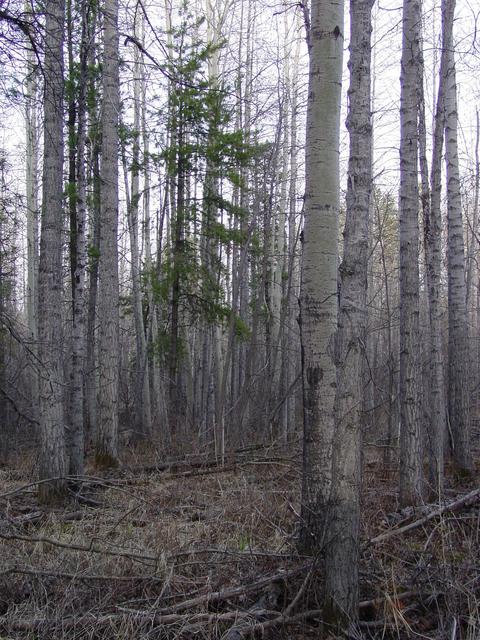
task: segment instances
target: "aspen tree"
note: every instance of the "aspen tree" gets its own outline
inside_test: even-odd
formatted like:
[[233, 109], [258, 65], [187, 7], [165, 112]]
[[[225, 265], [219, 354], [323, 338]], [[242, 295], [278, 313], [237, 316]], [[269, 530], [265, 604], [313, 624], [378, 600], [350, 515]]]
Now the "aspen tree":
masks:
[[[422, 191], [425, 256], [429, 308], [430, 338], [430, 392], [431, 404], [429, 438], [430, 454], [431, 458], [430, 475], [434, 485], [432, 489], [440, 495], [443, 487], [444, 467], [444, 446], [447, 427], [445, 404], [445, 384], [442, 337], [441, 275], [442, 263], [442, 216], [441, 209], [442, 173], [441, 169], [444, 138], [444, 97], [445, 85], [446, 49], [442, 49], [436, 108], [434, 120], [432, 159], [429, 190], [422, 177]], [[422, 147], [421, 156], [426, 155], [426, 130], [420, 138]], [[442, 30], [445, 39], [446, 30]]]
[[[27, 53], [26, 102], [25, 114], [26, 118], [26, 194], [27, 216], [27, 318], [29, 330], [35, 347], [37, 339], [38, 285], [38, 242], [39, 238], [38, 227], [38, 162], [39, 158], [38, 137], [38, 114], [37, 101], [39, 97], [38, 84], [38, 75], [35, 65], [35, 57], [31, 46], [28, 46]], [[27, 13], [31, 10], [27, 2], [25, 9]]]
[[420, 393], [420, 380], [421, 372], [419, 354], [419, 225], [418, 221], [419, 207], [418, 174], [418, 97], [417, 68], [419, 53], [421, 18], [420, 0], [403, 0], [400, 116], [400, 177], [399, 212], [400, 236], [400, 426], [400, 501], [401, 505], [417, 504], [421, 501], [424, 490], [422, 459]]
[[77, 114], [78, 124], [76, 136], [76, 157], [74, 162], [75, 174], [75, 195], [73, 225], [71, 232], [71, 244], [74, 255], [72, 274], [72, 312], [73, 316], [72, 337], [72, 362], [70, 400], [70, 473], [74, 475], [83, 475], [84, 465], [84, 377], [86, 354], [86, 313], [85, 284], [87, 253], [86, 232], [87, 194], [85, 158], [86, 128], [86, 94], [88, 47], [89, 37], [87, 19], [87, 0], [81, 0], [81, 30], [80, 63]]
[[63, 233], [63, 107], [64, 65], [63, 56], [65, 5], [63, 0], [47, 0], [45, 8], [46, 19], [45, 34], [44, 82], [44, 151], [39, 280], [39, 304], [38, 315], [39, 359], [41, 363], [39, 389], [40, 433], [40, 479], [53, 478], [51, 482], [39, 484], [39, 498], [43, 503], [61, 499], [66, 490], [67, 458], [65, 440], [65, 421], [63, 399], [63, 375], [61, 341], [62, 327], [62, 255]]
[[[139, 215], [140, 193], [139, 183], [141, 170], [140, 156], [142, 76], [143, 62], [141, 52], [135, 46], [134, 55], [134, 94], [133, 153], [131, 171], [131, 195], [128, 208], [128, 220], [131, 254], [131, 269], [133, 300], [133, 312], [135, 325], [136, 359], [135, 418], [139, 436], [149, 436], [151, 428], [151, 404], [149, 380], [149, 365], [142, 306], [141, 271], [139, 244]], [[141, 41], [140, 16], [138, 12], [135, 17], [134, 30], [136, 39]]]
[[120, 102], [119, 95], [118, 22], [118, 0], [105, 0], [104, 13], [103, 90], [101, 164], [101, 208], [99, 274], [99, 370], [98, 393], [98, 420], [96, 436], [96, 463], [103, 466], [117, 465], [118, 457], [118, 396], [119, 374], [119, 301], [117, 236], [118, 218], [118, 122]]
[[311, 7], [311, 22], [308, 35], [309, 63], [309, 87], [307, 111], [305, 171], [306, 175], [302, 270], [300, 304], [304, 410], [304, 446], [300, 546], [305, 551], [320, 551], [326, 541], [332, 473], [332, 448], [336, 384], [335, 347], [334, 343], [337, 326], [337, 296], [338, 220], [340, 204], [339, 167], [339, 136], [343, 46], [343, 4], [328, 0], [313, 0]]
[[458, 154], [458, 114], [455, 57], [453, 38], [453, 25], [455, 9], [455, 0], [447, 0], [442, 7], [443, 18], [441, 27], [445, 30], [443, 46], [447, 60], [445, 72], [445, 148], [447, 199], [447, 212], [448, 306], [449, 331], [448, 336], [448, 400], [449, 420], [453, 438], [453, 457], [456, 470], [462, 474], [470, 474], [473, 468], [470, 446], [467, 363], [468, 359], [468, 339], [465, 272], [465, 259], [462, 205], [460, 189], [460, 176]]
[[367, 279], [370, 202], [372, 186], [372, 132], [370, 99], [371, 89], [370, 75], [371, 55], [371, 12], [373, 0], [350, 0], [350, 86], [348, 91], [349, 105], [347, 124], [350, 140], [343, 261], [340, 266], [340, 286], [337, 349], [338, 364], [335, 427], [333, 443], [332, 512], [329, 536], [332, 540], [326, 555], [326, 612], [333, 622], [344, 626], [358, 616], [358, 573], [359, 555], [361, 462], [364, 353], [367, 313]]
[[89, 159], [88, 163], [89, 179], [92, 185], [92, 193], [89, 209], [89, 264], [86, 347], [85, 395], [86, 427], [87, 439], [91, 445], [96, 439], [97, 417], [97, 369], [96, 365], [97, 357], [96, 341], [97, 335], [97, 303], [98, 281], [100, 221], [100, 130], [99, 113], [96, 101], [91, 98], [97, 95], [98, 85], [95, 70], [97, 45], [95, 36], [98, 17], [96, 5], [91, 5], [89, 13], [89, 31], [92, 35], [88, 50], [87, 81], [87, 91], [88, 121]]

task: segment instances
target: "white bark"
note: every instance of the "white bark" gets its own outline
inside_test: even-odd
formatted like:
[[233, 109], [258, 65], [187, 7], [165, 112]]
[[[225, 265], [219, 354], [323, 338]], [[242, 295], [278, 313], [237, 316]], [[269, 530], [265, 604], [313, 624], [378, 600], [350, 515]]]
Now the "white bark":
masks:
[[70, 474], [75, 475], [82, 475], [84, 471], [84, 378], [86, 355], [86, 308], [85, 281], [87, 257], [86, 229], [87, 197], [87, 191], [85, 161], [86, 123], [86, 94], [88, 49], [89, 35], [87, 31], [87, 17], [86, 4], [84, 0], [81, 7], [82, 19], [82, 30], [80, 60], [80, 76], [79, 80], [77, 145], [76, 156], [76, 226], [72, 240], [75, 244], [76, 263], [72, 286], [73, 298], [72, 357], [72, 364], [70, 398]]
[[[435, 485], [431, 488], [440, 496], [443, 488], [444, 466], [444, 447], [446, 432], [445, 390], [442, 331], [441, 280], [442, 256], [441, 170], [444, 129], [444, 72], [446, 61], [444, 51], [442, 53], [435, 118], [430, 181], [430, 192], [421, 194], [424, 200], [424, 235], [429, 311], [430, 333], [430, 405], [429, 445], [431, 460], [430, 475]], [[426, 138], [422, 143], [422, 155], [426, 154]], [[427, 192], [427, 185], [423, 185], [422, 190]], [[429, 195], [429, 202], [425, 201]]]
[[308, 37], [310, 66], [309, 71], [309, 89], [307, 111], [305, 217], [300, 308], [304, 399], [304, 451], [300, 546], [306, 550], [318, 550], [323, 546], [328, 514], [331, 479], [332, 442], [334, 427], [334, 406], [336, 387], [336, 368], [334, 358], [334, 343], [337, 324], [337, 276], [339, 196], [339, 138], [343, 45], [343, 4], [328, 0], [313, 0], [311, 10], [311, 25]]
[[63, 397], [64, 386], [61, 343], [62, 325], [62, 296], [63, 194], [63, 95], [64, 76], [63, 49], [65, 6], [63, 0], [48, 0], [45, 7], [46, 17], [44, 73], [44, 153], [39, 282], [39, 307], [38, 320], [40, 372], [39, 406], [40, 412], [40, 479], [57, 478], [51, 482], [39, 484], [39, 497], [42, 502], [49, 502], [62, 497], [66, 490], [67, 459], [65, 441], [65, 427]]
[[420, 379], [419, 290], [419, 239], [418, 216], [419, 212], [418, 191], [418, 119], [417, 68], [419, 49], [421, 17], [420, 0], [404, 0], [401, 72], [401, 93], [400, 116], [401, 137], [400, 146], [400, 200], [399, 204], [400, 242], [400, 419], [401, 426], [400, 445], [400, 501], [401, 505], [416, 504], [421, 501], [424, 489], [422, 462], [421, 435]]
[[448, 316], [449, 320], [448, 361], [448, 398], [449, 420], [453, 438], [453, 456], [456, 469], [459, 473], [470, 474], [473, 470], [470, 446], [467, 363], [468, 359], [468, 339], [465, 274], [465, 260], [462, 207], [460, 188], [460, 177], [458, 157], [458, 114], [456, 76], [453, 39], [452, 35], [455, 6], [455, 0], [445, 2], [443, 28], [449, 31], [443, 43], [447, 58], [445, 82], [445, 144], [447, 195], [448, 265]]
[[[139, 188], [140, 168], [140, 140], [142, 80], [142, 61], [140, 51], [135, 46], [134, 55], [134, 127], [131, 188], [131, 196], [128, 208], [128, 219], [131, 254], [131, 268], [133, 303], [133, 312], [135, 324], [136, 352], [135, 413], [138, 435], [145, 436], [150, 435], [151, 425], [151, 408], [149, 378], [149, 366], [145, 330], [143, 317], [140, 269], [141, 269], [139, 249], [139, 212], [140, 192]], [[135, 26], [135, 33], [137, 40], [141, 40], [139, 18], [138, 14]]]
[[98, 392], [98, 421], [96, 437], [96, 463], [101, 466], [109, 466], [117, 464], [118, 454], [118, 397], [119, 375], [119, 297], [117, 231], [118, 223], [118, 122], [120, 101], [119, 96], [118, 23], [118, 0], [106, 0], [104, 11], [103, 95], [102, 129], [101, 180], [101, 209], [99, 275], [99, 369]]
[[286, 389], [293, 387], [287, 398], [287, 430], [285, 436], [288, 440], [296, 429], [296, 413], [298, 393], [296, 389], [301, 386], [294, 383], [298, 375], [300, 367], [298, 329], [297, 321], [298, 309], [299, 267], [298, 261], [299, 243], [299, 224], [297, 224], [298, 164], [297, 114], [298, 110], [300, 42], [300, 14], [297, 13], [297, 38], [293, 60], [290, 96], [291, 100], [290, 178], [289, 185], [288, 249], [289, 263], [288, 269], [287, 300], [288, 309], [287, 318], [287, 341], [288, 345], [286, 363]]
[[350, 23], [351, 27], [349, 68], [350, 72], [349, 105], [347, 120], [350, 142], [343, 259], [340, 268], [340, 290], [337, 344], [338, 369], [333, 460], [332, 511], [330, 533], [332, 543], [326, 555], [326, 606], [334, 622], [343, 626], [358, 616], [358, 572], [359, 556], [361, 461], [364, 356], [367, 313], [367, 273], [369, 246], [369, 221], [372, 184], [372, 133], [370, 100], [371, 26], [371, 8], [374, 0], [350, 0]]
[[[39, 153], [38, 144], [38, 123], [37, 102], [39, 98], [38, 91], [38, 80], [35, 65], [34, 53], [29, 46], [27, 53], [26, 104], [26, 192], [27, 218], [27, 318], [30, 334], [35, 347], [37, 336], [38, 281], [38, 166]], [[30, 10], [26, 5], [26, 11]]]

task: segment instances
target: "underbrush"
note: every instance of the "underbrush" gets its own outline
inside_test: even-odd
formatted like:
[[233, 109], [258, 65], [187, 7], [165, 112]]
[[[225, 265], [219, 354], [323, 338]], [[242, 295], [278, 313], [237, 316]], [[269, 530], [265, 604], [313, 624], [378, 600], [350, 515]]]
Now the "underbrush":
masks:
[[[300, 454], [276, 450], [259, 450], [234, 457], [222, 467], [200, 457], [158, 465], [129, 464], [112, 474], [84, 476], [72, 489], [70, 499], [62, 508], [46, 509], [38, 506], [35, 484], [27, 484], [27, 473], [0, 470], [0, 628], [1, 638], [29, 638], [37, 640], [75, 639], [192, 638], [235, 640], [246, 637], [285, 638], [337, 637], [321, 626], [321, 563], [295, 552], [300, 492]], [[464, 503], [451, 510], [440, 510], [441, 505], [426, 505], [420, 510], [397, 511], [394, 473], [387, 474], [380, 462], [373, 461], [366, 467], [361, 548], [361, 585], [360, 624], [339, 638], [417, 638], [477, 640], [480, 636], [480, 593], [479, 554], [480, 514], [476, 495], [472, 493]], [[445, 502], [456, 502], [473, 487], [451, 487]]]

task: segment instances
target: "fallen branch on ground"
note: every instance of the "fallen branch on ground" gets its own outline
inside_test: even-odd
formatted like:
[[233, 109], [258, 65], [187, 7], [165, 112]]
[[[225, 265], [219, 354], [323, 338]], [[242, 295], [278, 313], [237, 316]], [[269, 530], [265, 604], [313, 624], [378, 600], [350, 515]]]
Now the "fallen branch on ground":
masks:
[[127, 575], [123, 576], [102, 574], [92, 575], [87, 574], [59, 572], [43, 570], [25, 567], [10, 567], [0, 573], [0, 578], [3, 577], [16, 574], [25, 575], [30, 575], [36, 577], [51, 577], [57, 579], [62, 579], [74, 581], [123, 581], [127, 582], [142, 581], [149, 581], [154, 582], [163, 581], [165, 578], [155, 575]]
[[480, 489], [476, 489], [456, 500], [440, 508], [417, 520], [402, 527], [388, 531], [373, 538], [368, 543], [369, 545], [383, 542], [395, 536], [400, 535], [417, 528], [421, 527], [422, 525], [446, 512], [455, 512], [464, 507], [469, 506], [480, 499]]

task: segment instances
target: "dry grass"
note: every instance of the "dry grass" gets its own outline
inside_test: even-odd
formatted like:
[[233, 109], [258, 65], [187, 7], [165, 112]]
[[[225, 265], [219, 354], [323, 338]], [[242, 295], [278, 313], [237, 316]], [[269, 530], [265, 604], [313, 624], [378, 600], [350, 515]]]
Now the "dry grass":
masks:
[[[268, 638], [319, 638], [319, 575], [308, 573], [307, 559], [296, 556], [295, 544], [300, 485], [299, 456], [278, 452], [270, 462], [263, 453], [223, 470], [184, 465], [179, 471], [143, 472], [134, 466], [134, 456], [122, 472], [94, 480], [93, 474], [80, 485], [81, 500], [74, 496], [62, 509], [43, 510], [37, 504], [34, 486], [10, 495], [1, 501], [0, 539], [0, 633], [2, 638], [60, 639], [201, 638], [246, 638], [249, 629]], [[477, 640], [480, 636], [479, 557], [480, 517], [478, 508], [472, 506], [454, 515], [447, 513], [415, 531], [374, 546], [362, 546], [361, 627], [351, 631], [350, 638], [417, 638]], [[385, 474], [380, 464], [370, 463], [365, 471], [363, 544], [381, 532], [416, 517], [415, 513], [397, 513], [394, 474]], [[0, 494], [5, 494], [23, 486], [32, 472], [33, 460], [20, 471], [0, 470]], [[268, 580], [283, 571], [287, 579]]]

